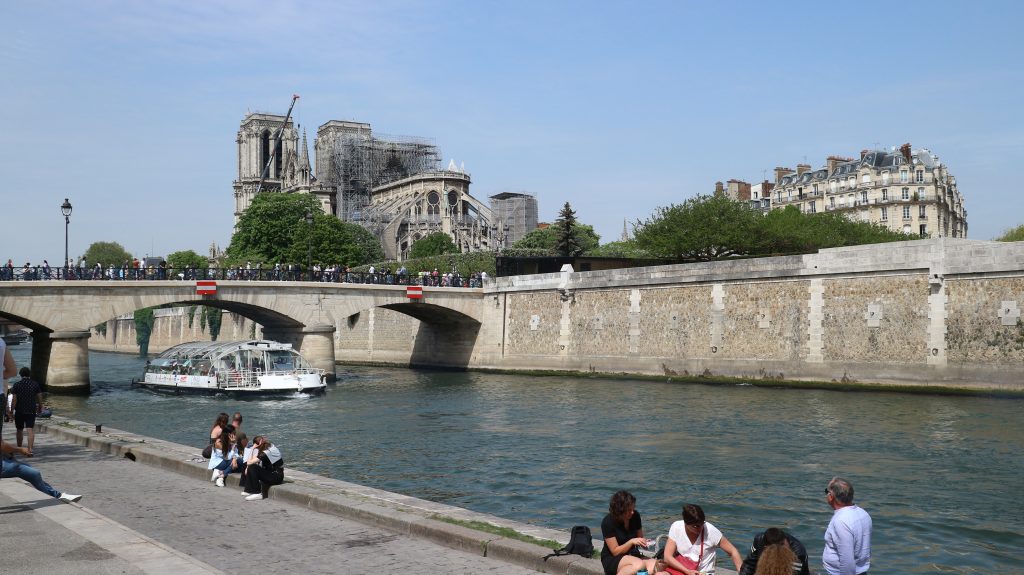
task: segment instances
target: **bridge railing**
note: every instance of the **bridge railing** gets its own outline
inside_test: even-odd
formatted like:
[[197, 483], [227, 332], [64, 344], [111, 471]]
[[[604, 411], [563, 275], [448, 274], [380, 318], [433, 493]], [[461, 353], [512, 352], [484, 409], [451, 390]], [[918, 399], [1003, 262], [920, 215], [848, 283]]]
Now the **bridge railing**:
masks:
[[307, 282], [394, 285], [417, 285], [424, 286], [478, 288], [482, 287], [482, 279], [478, 273], [467, 277], [456, 273], [401, 273], [390, 271], [369, 273], [330, 269], [307, 269], [294, 266], [267, 269], [234, 267], [230, 268], [115, 267], [107, 268], [30, 266], [12, 267], [2, 266], [0, 270], [0, 281], [91, 281], [95, 280], [118, 281], [178, 281], [217, 280]]

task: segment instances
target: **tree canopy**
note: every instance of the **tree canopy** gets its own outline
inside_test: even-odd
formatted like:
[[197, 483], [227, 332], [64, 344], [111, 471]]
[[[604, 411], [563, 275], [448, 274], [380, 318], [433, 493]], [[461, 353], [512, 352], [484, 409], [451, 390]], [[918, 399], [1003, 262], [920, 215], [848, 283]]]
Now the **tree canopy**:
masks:
[[414, 243], [411, 248], [409, 256], [411, 259], [427, 257], [439, 255], [459, 253], [460, 251], [448, 234], [443, 232], [435, 232], [425, 236]]
[[1008, 242], [1019, 241], [1024, 241], [1024, 223], [1014, 228], [1005, 231], [1004, 234], [996, 239], [998, 241]]
[[86, 251], [84, 255], [89, 266], [99, 263], [106, 267], [113, 263], [116, 266], [120, 266], [126, 261], [132, 261], [132, 255], [122, 246], [116, 242], [108, 242], [101, 241], [92, 243]]
[[[338, 264], [352, 266], [383, 259], [383, 251], [377, 237], [359, 225], [342, 222], [334, 216], [323, 213], [317, 200], [309, 194], [288, 194], [267, 192], [258, 195], [241, 217], [227, 251], [229, 263], [240, 263], [246, 261], [273, 263], [306, 263], [311, 246], [313, 263]], [[306, 213], [312, 214], [312, 226], [306, 222]]]
[[[550, 227], [532, 230], [511, 246], [510, 253], [518, 251], [541, 253], [548, 255], [557, 255], [558, 229], [555, 225]], [[582, 249], [582, 253], [585, 254], [598, 247], [601, 237], [594, 231], [593, 226], [576, 222], [574, 228], [576, 240]]]
[[764, 255], [812, 252], [824, 248], [915, 239], [919, 237], [891, 230], [879, 224], [852, 220], [836, 212], [810, 214], [801, 212], [795, 205], [763, 214], [749, 208], [745, 202], [736, 201], [720, 195], [700, 195], [678, 204], [660, 208], [647, 220], [636, 224], [635, 245], [654, 257], [674, 258], [683, 261], [703, 261], [742, 255]]
[[208, 260], [193, 250], [185, 250], [172, 253], [168, 255], [166, 260], [170, 268], [179, 269], [190, 267], [201, 269], [206, 269], [208, 266]]

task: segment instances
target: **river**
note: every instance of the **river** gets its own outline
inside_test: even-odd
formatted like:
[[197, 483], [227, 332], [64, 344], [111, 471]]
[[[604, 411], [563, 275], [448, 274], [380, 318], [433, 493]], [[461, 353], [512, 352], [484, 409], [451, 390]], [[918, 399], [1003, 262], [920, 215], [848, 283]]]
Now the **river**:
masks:
[[[589, 524], [596, 537], [611, 492], [627, 488], [637, 496], [647, 534], [665, 533], [685, 502], [700, 503], [708, 517], [744, 553], [757, 530], [783, 525], [807, 545], [813, 570], [819, 570], [823, 533], [831, 515], [823, 490], [832, 475], [846, 476], [855, 486], [857, 503], [870, 512], [874, 521], [872, 573], [1021, 573], [1024, 554], [1024, 504], [1016, 492], [1024, 475], [1024, 401], [1009, 399], [703, 385], [632, 380], [444, 372], [372, 367], [339, 367], [339, 380], [325, 395], [272, 399], [177, 396], [130, 388], [130, 378], [140, 375], [143, 361], [123, 354], [91, 353], [92, 394], [87, 397], [49, 397], [56, 414], [200, 447], [217, 412], [243, 412], [247, 434], [266, 433], [281, 447], [290, 466], [323, 475], [566, 531], [574, 524]], [[11, 347], [19, 365], [28, 365], [29, 345]]]

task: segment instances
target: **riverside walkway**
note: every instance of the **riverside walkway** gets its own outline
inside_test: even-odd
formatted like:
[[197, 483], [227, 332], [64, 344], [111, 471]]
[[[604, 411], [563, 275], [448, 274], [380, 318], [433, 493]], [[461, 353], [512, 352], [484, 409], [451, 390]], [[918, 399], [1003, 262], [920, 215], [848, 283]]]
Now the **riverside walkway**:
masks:
[[[272, 489], [270, 500], [245, 502], [233, 478], [224, 489], [210, 484], [205, 464], [192, 459], [197, 449], [111, 430], [99, 435], [80, 422], [54, 420], [43, 423], [36, 439], [36, 458], [24, 459], [42, 472], [45, 480], [57, 489], [85, 495], [80, 504], [62, 504], [17, 479], [0, 479], [0, 551], [7, 566], [18, 565], [19, 573], [148, 573], [169, 574], [261, 572], [290, 573], [450, 573], [517, 574], [536, 573], [543, 548], [431, 519], [445, 509], [473, 513], [290, 470], [288, 483]], [[547, 572], [600, 573], [597, 560], [554, 558], [546, 564]], [[13, 426], [4, 426], [4, 441], [13, 441]], [[137, 458], [134, 462], [123, 456], [128, 450]]]

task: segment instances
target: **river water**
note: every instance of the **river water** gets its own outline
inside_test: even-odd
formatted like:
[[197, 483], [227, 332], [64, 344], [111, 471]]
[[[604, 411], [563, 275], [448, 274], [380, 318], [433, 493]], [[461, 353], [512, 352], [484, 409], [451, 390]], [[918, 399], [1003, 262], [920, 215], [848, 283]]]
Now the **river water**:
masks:
[[[265, 433], [283, 449], [289, 467], [565, 531], [575, 524], [589, 524], [596, 537], [611, 493], [624, 488], [636, 494], [647, 534], [665, 533], [685, 502], [701, 503], [709, 519], [743, 552], [756, 532], [771, 525], [786, 527], [808, 547], [813, 570], [819, 569], [823, 533], [831, 515], [823, 490], [832, 475], [843, 475], [854, 483], [857, 502], [871, 513], [874, 522], [872, 573], [1024, 573], [1024, 504], [1018, 490], [1024, 477], [1024, 400], [781, 389], [563, 377], [539, 377], [384, 368], [339, 368], [339, 382], [321, 396], [242, 400], [226, 397], [177, 396], [130, 388], [130, 379], [141, 374], [143, 361], [126, 355], [91, 353], [92, 394], [87, 397], [49, 397], [56, 414], [200, 447], [217, 412], [243, 412], [247, 434]], [[28, 363], [30, 346], [11, 347], [20, 366]]]

